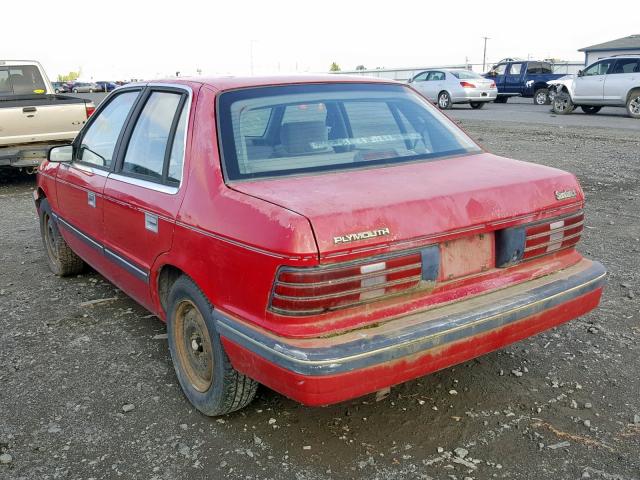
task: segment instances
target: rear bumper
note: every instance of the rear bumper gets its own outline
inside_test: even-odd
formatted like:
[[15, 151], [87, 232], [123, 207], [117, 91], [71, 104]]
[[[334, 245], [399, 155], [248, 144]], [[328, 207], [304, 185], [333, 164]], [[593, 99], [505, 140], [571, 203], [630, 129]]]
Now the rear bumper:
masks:
[[460, 363], [523, 339], [587, 313], [598, 305], [607, 273], [601, 264], [582, 259], [577, 265], [545, 277], [481, 296], [392, 320], [374, 328], [362, 329], [331, 337], [308, 339], [281, 338], [215, 311], [218, 329], [228, 356], [236, 369], [277, 391], [307, 405], [326, 405], [350, 399]]
[[468, 89], [464, 89], [458, 96], [454, 96], [451, 100], [455, 103], [472, 102], [485, 102], [494, 101], [497, 97], [497, 90], [486, 90]]
[[11, 167], [20, 168], [38, 166], [47, 158], [49, 149], [58, 145], [68, 144], [74, 139], [70, 139], [57, 142], [28, 144], [4, 147], [0, 146], [0, 167]]

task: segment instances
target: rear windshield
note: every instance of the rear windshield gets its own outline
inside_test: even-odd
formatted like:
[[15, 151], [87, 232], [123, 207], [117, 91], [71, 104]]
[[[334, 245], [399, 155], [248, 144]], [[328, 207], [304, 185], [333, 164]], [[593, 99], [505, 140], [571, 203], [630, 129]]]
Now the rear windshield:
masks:
[[37, 67], [33, 65], [25, 65], [21, 66], [0, 67], [0, 95], [18, 95], [41, 94], [46, 93], [46, 88], [42, 77]]
[[411, 161], [426, 160], [479, 151], [478, 147], [463, 133], [420, 96], [402, 85], [356, 83], [352, 84], [329, 83], [250, 88], [225, 92], [218, 98], [219, 134], [221, 141], [224, 168], [227, 179], [236, 180], [368, 167]]
[[454, 71], [451, 71], [452, 74], [459, 79], [474, 79], [483, 78], [482, 76], [476, 73], [470, 71], [462, 70], [458, 70]]

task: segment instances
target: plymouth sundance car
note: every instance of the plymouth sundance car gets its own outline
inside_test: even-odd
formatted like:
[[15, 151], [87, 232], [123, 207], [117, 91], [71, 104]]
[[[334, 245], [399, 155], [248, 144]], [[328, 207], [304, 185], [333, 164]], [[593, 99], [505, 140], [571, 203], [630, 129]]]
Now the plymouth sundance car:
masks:
[[49, 265], [58, 276], [78, 274], [86, 262], [167, 324], [169, 347], [179, 382], [188, 398], [203, 414], [218, 415], [242, 408], [252, 400], [259, 382], [306, 405], [327, 405], [375, 392], [490, 352], [587, 313], [598, 305], [605, 280], [605, 268], [576, 251], [584, 226], [584, 195], [574, 175], [550, 167], [499, 157], [486, 152], [409, 85], [377, 79], [321, 76], [303, 77], [187, 79], [126, 85], [108, 95], [71, 145], [54, 147], [40, 168], [34, 197]]

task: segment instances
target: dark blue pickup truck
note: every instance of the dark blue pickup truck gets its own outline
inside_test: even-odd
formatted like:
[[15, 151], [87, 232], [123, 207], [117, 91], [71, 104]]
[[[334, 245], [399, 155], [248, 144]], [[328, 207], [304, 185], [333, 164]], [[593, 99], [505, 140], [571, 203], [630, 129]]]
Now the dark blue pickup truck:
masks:
[[495, 103], [506, 103], [509, 97], [518, 96], [533, 98], [534, 103], [538, 105], [550, 104], [548, 86], [547, 82], [564, 76], [564, 74], [554, 74], [552, 64], [547, 62], [537, 61], [511, 60], [507, 61], [503, 61], [493, 66], [489, 72], [483, 76], [494, 80], [498, 89], [498, 95]]

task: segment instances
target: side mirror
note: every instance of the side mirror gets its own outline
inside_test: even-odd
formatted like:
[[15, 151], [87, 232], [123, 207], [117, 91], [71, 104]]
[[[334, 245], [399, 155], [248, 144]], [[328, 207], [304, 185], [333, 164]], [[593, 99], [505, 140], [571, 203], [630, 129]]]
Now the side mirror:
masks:
[[584, 75], [584, 74], [583, 70], [578, 70], [577, 75], [579, 77], [585, 76]]
[[73, 158], [73, 145], [62, 145], [60, 146], [53, 147], [49, 150], [47, 159], [51, 162], [56, 162], [60, 163], [67, 162], [71, 162]]
[[494, 70], [489, 70], [491, 71], [487, 72], [487, 76], [493, 77], [497, 76], [497, 72]]

